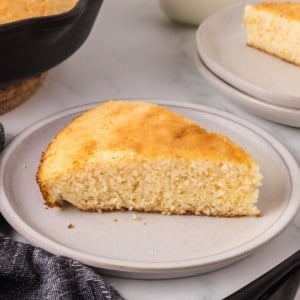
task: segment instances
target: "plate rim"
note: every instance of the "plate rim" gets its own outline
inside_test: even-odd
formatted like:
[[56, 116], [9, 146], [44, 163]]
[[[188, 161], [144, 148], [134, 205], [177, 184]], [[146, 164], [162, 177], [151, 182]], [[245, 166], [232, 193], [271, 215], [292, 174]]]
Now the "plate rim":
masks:
[[280, 93], [275, 93], [271, 91], [256, 85], [238, 76], [234, 73], [224, 67], [214, 60], [204, 49], [203, 43], [201, 41], [203, 38], [204, 33], [210, 22], [211, 22], [217, 18], [221, 15], [228, 13], [232, 11], [241, 9], [246, 5], [252, 3], [247, 3], [240, 1], [240, 2], [232, 4], [214, 13], [201, 23], [196, 32], [196, 40], [197, 50], [202, 59], [209, 68], [216, 74], [226, 82], [231, 85], [240, 90], [244, 93], [250, 96], [258, 99], [263, 102], [273, 105], [278, 105], [282, 107], [294, 109], [300, 109], [300, 96], [294, 96], [286, 94]]
[[[195, 58], [196, 66], [200, 74], [215, 88], [223, 95], [231, 101], [237, 105], [243, 108], [246, 112], [251, 113], [264, 119], [268, 120], [282, 124], [295, 127], [300, 127], [300, 110], [298, 109], [289, 108], [271, 104], [260, 100], [250, 95], [246, 94], [232, 86], [220, 78], [209, 69], [205, 64], [198, 53], [195, 53]], [[249, 110], [249, 105], [252, 107]], [[245, 102], [247, 106], [245, 109]], [[259, 110], [259, 113], [256, 112]]]
[[83, 263], [94, 267], [124, 272], [145, 273], [177, 271], [185, 271], [218, 264], [233, 259], [244, 256], [258, 248], [278, 235], [290, 222], [297, 212], [300, 204], [300, 185], [298, 188], [296, 183], [300, 181], [300, 172], [296, 160], [284, 145], [271, 135], [255, 125], [241, 118], [234, 116], [229, 113], [194, 103], [155, 99], [144, 99], [139, 98], [140, 101], [146, 101], [158, 104], [195, 110], [199, 110], [205, 113], [212, 113], [220, 117], [228, 119], [253, 132], [261, 137], [274, 148], [285, 164], [289, 173], [291, 184], [289, 201], [287, 205], [273, 225], [259, 236], [241, 246], [238, 246], [223, 253], [214, 255], [208, 259], [204, 257], [175, 262], [132, 262], [115, 259], [110, 259], [84, 253], [54, 241], [38, 232], [25, 222], [11, 206], [9, 199], [6, 195], [4, 185], [4, 171], [11, 154], [18, 145], [27, 137], [49, 123], [72, 114], [81, 112], [107, 100], [72, 107], [53, 114], [38, 121], [29, 126], [15, 137], [1, 154], [0, 159], [0, 198], [1, 196], [0, 207], [1, 213], [11, 226], [33, 244], [43, 248], [51, 253], [70, 257]]
[[245, 99], [247, 99], [247, 101], [251, 101], [253, 103], [265, 106], [274, 109], [278, 109], [283, 110], [287, 112], [294, 113], [299, 113], [300, 116], [300, 110], [295, 108], [293, 108], [277, 105], [267, 102], [264, 101], [246, 93], [231, 85], [225, 81], [217, 75], [211, 70], [209, 68], [205, 63], [199, 53], [195, 54], [196, 65], [202, 65], [198, 68], [206, 69], [205, 70], [204, 72], [209, 73], [213, 78], [224, 86], [228, 87], [229, 89]]

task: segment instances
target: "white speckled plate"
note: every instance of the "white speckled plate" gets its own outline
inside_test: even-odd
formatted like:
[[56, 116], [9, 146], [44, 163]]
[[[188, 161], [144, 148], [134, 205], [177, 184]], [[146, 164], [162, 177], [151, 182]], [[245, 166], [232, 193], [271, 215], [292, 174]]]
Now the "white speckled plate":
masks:
[[283, 107], [295, 108], [300, 109], [300, 86], [299, 82], [300, 74], [300, 67], [291, 64], [256, 49], [246, 46], [246, 29], [242, 27], [242, 21], [244, 8], [247, 3], [256, 1], [244, 1], [237, 4], [232, 5], [212, 15], [201, 24], [196, 35], [197, 48], [201, 58], [209, 69], [220, 78], [231, 85], [245, 93], [272, 104], [279, 105]]
[[300, 109], [295, 109], [273, 105], [246, 94], [240, 91], [219, 78], [212, 72], [206, 66], [198, 55], [196, 55], [196, 64], [199, 71], [204, 78], [219, 92], [227, 97], [233, 102], [248, 112], [265, 119], [268, 120], [287, 125], [296, 127], [300, 127]]
[[[295, 214], [300, 202], [300, 177], [297, 164], [286, 148], [270, 135], [250, 123], [226, 113], [199, 105], [177, 102], [153, 101], [196, 121], [200, 125], [210, 130], [223, 133], [250, 152], [260, 164], [264, 179], [258, 206], [262, 212], [262, 217], [222, 218], [195, 216], [168, 216], [157, 214], [138, 213], [140, 220], [133, 220], [131, 212], [96, 213], [79, 211], [70, 206], [61, 211], [57, 209], [46, 209], [35, 179], [41, 153], [57, 132], [61, 129], [73, 118], [95, 104], [77, 107], [51, 116], [33, 125], [24, 131], [13, 140], [3, 153], [1, 157], [0, 182], [0, 208], [3, 215], [10, 224], [29, 241], [53, 253], [71, 257], [93, 267], [100, 268], [103, 273], [134, 278], [176, 278], [210, 271], [227, 265], [251, 253], [281, 232], [287, 225]], [[70, 223], [74, 225], [74, 229], [67, 229]]]

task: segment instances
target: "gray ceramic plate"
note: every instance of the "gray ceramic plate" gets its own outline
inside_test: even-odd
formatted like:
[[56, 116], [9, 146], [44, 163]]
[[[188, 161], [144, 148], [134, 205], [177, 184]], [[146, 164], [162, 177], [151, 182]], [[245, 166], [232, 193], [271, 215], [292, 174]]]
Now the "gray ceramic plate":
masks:
[[300, 67], [291, 64], [253, 48], [246, 46], [246, 30], [242, 26], [243, 11], [246, 4], [244, 0], [243, 2], [232, 5], [216, 13], [211, 16], [201, 24], [197, 32], [196, 39], [198, 51], [202, 59], [209, 69], [220, 78], [231, 85], [245, 93], [272, 104], [279, 105], [283, 107], [296, 108], [300, 109], [300, 86], [299, 82], [300, 74]]
[[[227, 218], [218, 218], [195, 216], [168, 216], [157, 214], [139, 213], [140, 220], [134, 220], [131, 212], [94, 213], [90, 212], [82, 212], [70, 207], [61, 211], [57, 209], [46, 209], [35, 180], [35, 176], [42, 152], [57, 132], [61, 129], [73, 118], [95, 104], [87, 105], [70, 109], [49, 117], [31, 126], [14, 139], [6, 149], [1, 158], [0, 181], [0, 208], [3, 215], [9, 223], [29, 241], [53, 253], [71, 257], [93, 267], [100, 268], [103, 273], [134, 278], [176, 278], [210, 271], [227, 265], [251, 253], [278, 234], [291, 220], [299, 206], [300, 194], [300, 178], [297, 164], [286, 148], [270, 135], [253, 125], [229, 114], [199, 105], [166, 101], [154, 101], [193, 120], [209, 130], [223, 133], [250, 152], [259, 163], [264, 177], [259, 203], [263, 215], [259, 217]], [[67, 228], [70, 223], [74, 225], [73, 229]]]
[[200, 73], [214, 88], [233, 102], [248, 112], [265, 119], [268, 120], [287, 125], [296, 127], [300, 127], [300, 109], [295, 109], [284, 107], [279, 106], [262, 101], [256, 98], [246, 94], [235, 88], [224, 81], [217, 76], [210, 70], [208, 68], [197, 54], [195, 55], [196, 63], [197, 67]]

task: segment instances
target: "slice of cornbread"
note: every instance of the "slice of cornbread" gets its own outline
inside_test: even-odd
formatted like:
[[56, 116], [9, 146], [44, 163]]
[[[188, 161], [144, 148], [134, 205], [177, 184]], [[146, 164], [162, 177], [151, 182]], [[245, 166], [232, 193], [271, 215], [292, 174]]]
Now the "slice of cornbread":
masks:
[[44, 199], [49, 206], [60, 206], [64, 199], [80, 209], [100, 211], [125, 209], [148, 212], [159, 212], [167, 214], [196, 214], [218, 216], [227, 216], [260, 215], [256, 205], [261, 177], [257, 163], [242, 149], [222, 135], [208, 132], [193, 122], [163, 107], [151, 103], [122, 101], [109, 101], [84, 113], [59, 132], [43, 154], [37, 175], [37, 180]]
[[247, 44], [258, 49], [300, 66], [300, 2], [267, 2], [265, 3], [260, 3], [253, 6], [251, 5], [246, 5], [244, 13], [244, 22], [247, 32]]

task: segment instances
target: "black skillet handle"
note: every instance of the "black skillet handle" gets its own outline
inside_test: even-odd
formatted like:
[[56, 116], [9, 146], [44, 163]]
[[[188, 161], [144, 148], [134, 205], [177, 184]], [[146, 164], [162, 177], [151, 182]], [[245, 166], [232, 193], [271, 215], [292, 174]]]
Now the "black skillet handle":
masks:
[[298, 251], [269, 271], [254, 281], [244, 287], [233, 294], [225, 298], [224, 300], [254, 300], [279, 299], [292, 300], [295, 296], [299, 287], [300, 279], [300, 249]]

